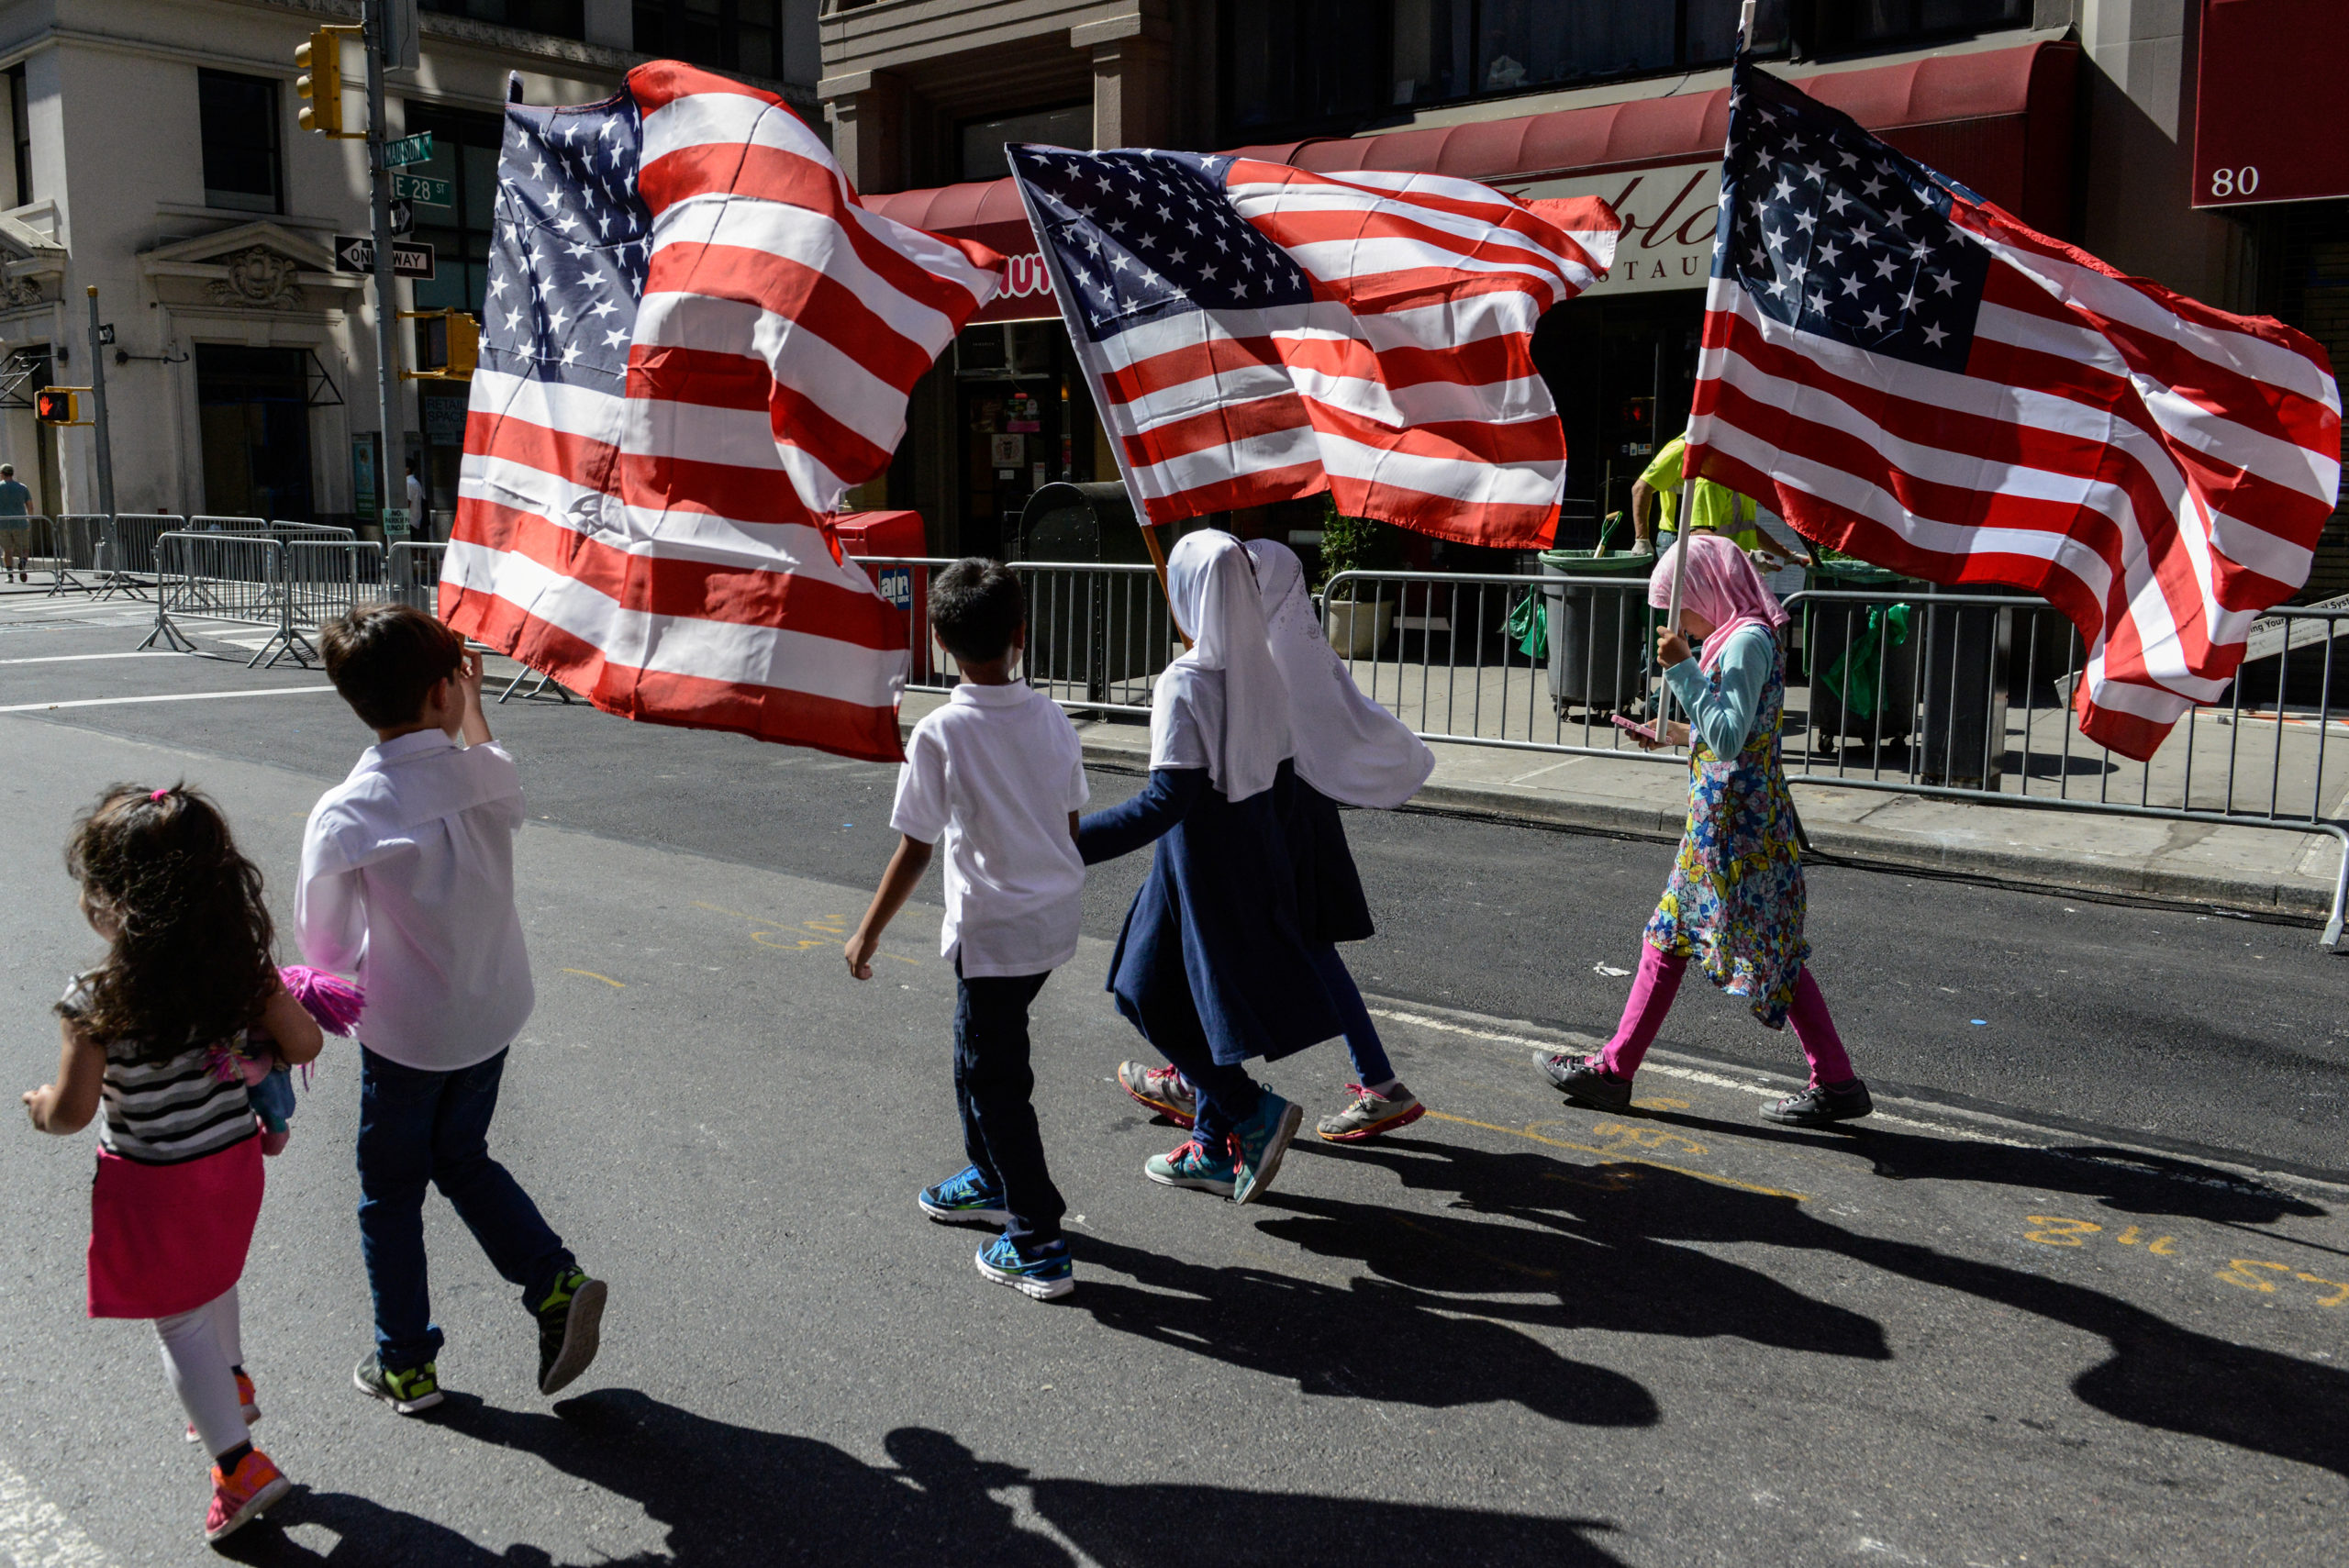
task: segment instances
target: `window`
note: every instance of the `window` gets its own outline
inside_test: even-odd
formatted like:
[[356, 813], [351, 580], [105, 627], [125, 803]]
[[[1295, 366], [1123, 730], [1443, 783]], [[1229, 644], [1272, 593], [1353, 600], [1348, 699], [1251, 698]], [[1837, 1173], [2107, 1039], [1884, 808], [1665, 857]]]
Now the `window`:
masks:
[[2031, 0], [1858, 0], [1854, 3], [1817, 5], [1818, 47], [1826, 51], [1882, 48], [1955, 35], [2027, 26], [2032, 20]]
[[5, 74], [9, 100], [13, 139], [15, 185], [14, 205], [25, 205], [36, 200], [33, 183], [28, 97], [26, 67], [21, 63], [7, 70]]
[[641, 52], [770, 79], [782, 77], [780, 0], [634, 0], [635, 48]]
[[282, 181], [276, 83], [268, 79], [203, 69], [198, 72], [203, 168], [206, 206], [271, 214], [281, 210]]
[[1093, 139], [1093, 107], [1091, 103], [968, 122], [960, 127], [961, 160], [959, 178], [965, 181], [991, 180], [1007, 176], [1011, 172], [1003, 149], [1007, 143], [1030, 143], [1082, 150], [1090, 149]]
[[501, 116], [444, 109], [410, 101], [406, 107], [406, 132], [431, 131], [434, 139], [433, 156], [408, 172], [452, 182], [452, 204], [447, 207], [416, 204], [413, 237], [436, 247], [435, 277], [414, 284], [417, 309], [457, 308], [479, 317], [484, 307], [497, 187], [497, 166], [505, 126]]
[[[1417, 106], [1727, 64], [1733, 50], [1740, 0], [1618, 0], [1613, 4], [1556, 0], [1227, 0], [1225, 37], [1229, 38], [1227, 135], [1235, 139], [1264, 141], [1357, 129], [1373, 118]], [[1787, 52], [1788, 0], [1759, 0], [1753, 49], [1765, 56]], [[1967, 0], [1917, 0], [1924, 5], [1962, 4]]]
[[417, 0], [421, 10], [574, 39], [584, 39], [584, 0]]

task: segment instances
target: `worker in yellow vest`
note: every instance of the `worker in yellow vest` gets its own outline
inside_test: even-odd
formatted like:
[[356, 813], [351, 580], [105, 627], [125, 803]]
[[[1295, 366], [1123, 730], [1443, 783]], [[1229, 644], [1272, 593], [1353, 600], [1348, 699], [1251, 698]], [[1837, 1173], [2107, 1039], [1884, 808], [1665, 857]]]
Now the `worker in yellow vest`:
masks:
[[[1790, 559], [1809, 565], [1811, 551], [1798, 543], [1789, 550], [1761, 528], [1756, 500], [1738, 494], [1711, 480], [1700, 478], [1694, 484], [1691, 527], [1727, 538], [1750, 555], [1765, 575], [1783, 568]], [[1641, 549], [1654, 549], [1657, 525], [1653, 515], [1660, 505], [1662, 532], [1675, 532], [1687, 442], [1683, 434], [1666, 443], [1632, 484], [1631, 508], [1635, 537]]]

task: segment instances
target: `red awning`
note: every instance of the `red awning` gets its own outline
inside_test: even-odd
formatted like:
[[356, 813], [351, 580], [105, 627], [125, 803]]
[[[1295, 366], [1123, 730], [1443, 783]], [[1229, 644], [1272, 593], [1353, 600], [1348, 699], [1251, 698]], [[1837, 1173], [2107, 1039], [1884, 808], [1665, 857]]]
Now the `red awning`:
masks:
[[[2061, 237], [2068, 228], [2076, 45], [2065, 40], [2042, 40], [2009, 49], [1940, 55], [1884, 66], [1791, 75], [1812, 97], [1843, 111], [1898, 149], [1965, 183], [2041, 229]], [[1245, 154], [1317, 171], [1381, 170], [1433, 172], [1497, 183], [1717, 160], [1726, 137], [1729, 91], [1725, 84], [1708, 93], [1646, 99], [1497, 120], [1242, 149]], [[1012, 256], [1034, 252], [1034, 240], [1010, 180], [867, 196], [866, 206], [913, 227], [978, 240]], [[1037, 318], [1055, 315], [1038, 268], [1030, 293], [993, 302], [977, 320]]]

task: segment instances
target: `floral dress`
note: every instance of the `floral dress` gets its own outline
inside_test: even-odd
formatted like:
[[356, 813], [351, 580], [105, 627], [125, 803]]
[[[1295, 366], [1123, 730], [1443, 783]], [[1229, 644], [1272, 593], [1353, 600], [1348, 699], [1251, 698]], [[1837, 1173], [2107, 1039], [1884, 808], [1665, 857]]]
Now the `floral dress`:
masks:
[[1793, 807], [1780, 754], [1779, 734], [1784, 712], [1784, 657], [1777, 652], [1755, 706], [1755, 719], [1743, 749], [1725, 762], [1692, 736], [1689, 815], [1673, 872], [1643, 936], [1648, 944], [1668, 953], [1695, 960], [1717, 986], [1748, 999], [1756, 1018], [1769, 1029], [1783, 1028], [1809, 950], [1804, 934], [1806, 890], [1797, 846]]

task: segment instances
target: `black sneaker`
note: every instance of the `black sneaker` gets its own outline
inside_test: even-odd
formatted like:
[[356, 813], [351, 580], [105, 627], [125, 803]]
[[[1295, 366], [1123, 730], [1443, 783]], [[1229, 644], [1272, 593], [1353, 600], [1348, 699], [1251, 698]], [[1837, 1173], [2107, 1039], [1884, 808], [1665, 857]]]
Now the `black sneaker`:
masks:
[[1765, 1119], [1782, 1125], [1809, 1128], [1823, 1127], [1868, 1116], [1874, 1107], [1865, 1082], [1855, 1078], [1838, 1085], [1812, 1084], [1800, 1094], [1765, 1106], [1760, 1113]]
[[1607, 1072], [1602, 1058], [1597, 1055], [1576, 1057], [1555, 1053], [1539, 1057], [1537, 1063], [1543, 1074], [1573, 1102], [1594, 1109], [1620, 1113], [1629, 1110], [1631, 1102], [1632, 1080]]
[[599, 1346], [600, 1321], [606, 1303], [607, 1285], [574, 1268], [565, 1273], [536, 1310], [540, 1330], [540, 1389], [550, 1396], [570, 1384], [593, 1362]]
[[376, 1356], [371, 1353], [362, 1359], [354, 1369], [353, 1383], [358, 1389], [390, 1405], [400, 1415], [413, 1415], [441, 1403], [443, 1396], [437, 1384], [436, 1367], [431, 1362], [409, 1371], [393, 1372], [383, 1367]]

